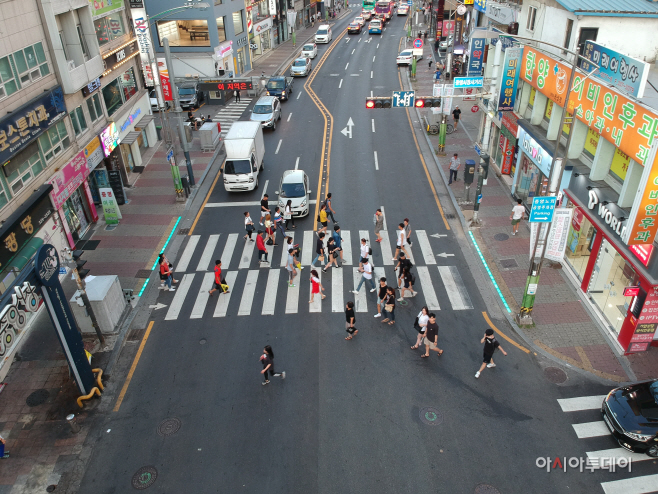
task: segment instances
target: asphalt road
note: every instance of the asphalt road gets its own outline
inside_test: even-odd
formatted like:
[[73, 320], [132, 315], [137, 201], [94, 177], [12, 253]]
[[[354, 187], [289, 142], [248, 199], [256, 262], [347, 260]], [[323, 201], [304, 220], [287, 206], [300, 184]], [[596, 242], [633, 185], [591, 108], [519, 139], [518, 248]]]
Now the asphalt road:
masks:
[[[295, 313], [286, 310], [289, 298], [285, 270], [279, 268], [282, 247], [275, 247], [272, 269], [258, 269], [255, 254], [248, 269], [237, 269], [243, 247], [243, 210], [258, 218], [258, 205], [205, 208], [192, 234], [200, 237], [184, 273], [191, 282], [178, 314], [169, 311], [181, 289], [174, 293], [161, 293], [158, 301], [168, 307], [153, 313], [154, 323], [120, 409], [109, 416], [104, 436], [95, 449], [79, 492], [101, 494], [131, 492], [131, 477], [142, 466], [153, 465], [159, 474], [150, 491], [166, 493], [435, 493], [471, 493], [484, 483], [503, 493], [603, 493], [599, 483], [653, 473], [655, 461], [634, 464], [632, 473], [547, 471], [536, 466], [537, 457], [586, 458], [586, 452], [617, 447], [608, 435], [578, 440], [571, 424], [601, 420], [596, 409], [564, 413], [557, 399], [606, 394], [609, 388], [568, 370], [569, 381], [559, 386], [548, 381], [542, 369], [551, 364], [499, 337], [509, 356], [495, 355], [498, 367], [473, 378], [481, 362], [485, 306], [481, 293], [491, 289], [472, 274], [478, 268], [469, 264], [458, 222], [444, 222], [415, 143], [406, 110], [365, 110], [366, 95], [385, 95], [401, 87], [395, 63], [405, 18], [394, 18], [381, 36], [339, 36], [349, 17], [334, 25], [335, 48], [322, 63], [322, 55], [334, 45], [320, 45], [312, 88], [334, 118], [328, 182], [340, 227], [350, 232], [353, 257], [357, 261], [359, 230], [367, 230], [374, 240], [372, 216], [376, 208], [384, 206], [391, 244], [396, 223], [409, 216], [413, 228], [444, 237], [428, 237], [433, 254], [454, 254], [427, 265], [416, 240], [413, 247], [416, 270], [427, 269], [433, 286], [423, 285], [407, 307], [397, 306], [394, 327], [374, 320], [375, 294], [368, 294], [368, 312], [357, 313], [358, 337], [345, 342], [344, 313], [331, 311], [335, 285], [342, 288], [343, 301], [353, 300], [351, 281], [354, 264], [342, 268], [343, 283], [334, 285], [337, 268], [321, 277], [327, 295], [320, 312], [308, 313], [308, 266], [298, 280], [300, 294]], [[291, 100], [283, 103], [283, 117], [275, 132], [265, 131], [266, 165], [259, 191], [232, 195], [223, 190], [221, 177], [210, 196], [209, 203], [258, 202], [267, 181], [271, 200], [284, 170], [298, 166], [308, 174], [315, 199], [320, 170], [325, 120], [298, 78]], [[195, 271], [210, 235], [221, 236], [209, 259], [221, 257], [229, 234], [239, 234], [233, 255], [223, 266], [238, 275], [224, 317], [213, 317], [218, 297], [204, 303], [202, 280], [211, 267]], [[409, 350], [416, 337], [412, 322], [431, 290], [438, 299], [439, 344], [445, 355], [421, 360], [419, 350]], [[261, 387], [259, 355], [264, 345], [273, 345], [277, 370], [286, 370], [287, 378]], [[181, 420], [181, 430], [167, 438], [155, 432], [161, 420], [174, 417]], [[314, 227], [314, 213], [297, 223], [295, 242]], [[392, 278], [394, 272], [375, 243], [373, 261]], [[275, 291], [273, 316], [261, 314], [265, 293]], [[429, 406], [437, 410], [433, 426], [421, 422], [419, 411]], [[245, 299], [248, 271], [256, 273], [253, 301]], [[454, 213], [439, 182], [435, 185], [445, 213]], [[444, 280], [436, 266], [450, 266], [460, 276]], [[494, 321], [498, 330], [522, 344], [505, 322]], [[469, 307], [458, 311], [452, 298], [458, 292]], [[351, 117], [354, 124], [351, 138], [340, 133]], [[268, 285], [271, 270], [281, 272], [279, 282]], [[180, 264], [188, 238], [173, 264]]]

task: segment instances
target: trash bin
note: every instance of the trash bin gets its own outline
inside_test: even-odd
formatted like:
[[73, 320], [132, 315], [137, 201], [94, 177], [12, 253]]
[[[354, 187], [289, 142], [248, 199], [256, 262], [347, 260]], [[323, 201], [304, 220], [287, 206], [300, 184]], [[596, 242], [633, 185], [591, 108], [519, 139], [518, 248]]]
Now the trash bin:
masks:
[[192, 142], [193, 138], [193, 130], [192, 125], [189, 121], [184, 123], [184, 127], [187, 143]]
[[475, 168], [475, 161], [470, 159], [465, 160], [464, 177], [464, 182], [467, 184], [472, 184], [474, 180]]
[[162, 126], [156, 126], [157, 140], [161, 141], [162, 139]]

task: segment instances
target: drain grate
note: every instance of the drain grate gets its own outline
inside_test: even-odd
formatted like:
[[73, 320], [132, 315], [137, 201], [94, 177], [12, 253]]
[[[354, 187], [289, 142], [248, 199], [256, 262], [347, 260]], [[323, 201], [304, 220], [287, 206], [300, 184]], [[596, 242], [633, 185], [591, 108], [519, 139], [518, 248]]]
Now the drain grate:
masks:
[[496, 240], [501, 241], [505, 241], [509, 239], [509, 235], [503, 233], [499, 233], [494, 236], [495, 241]]
[[46, 489], [46, 492], [54, 492], [56, 489], [57, 485], [51, 484], [53, 485], [49, 485]]
[[177, 418], [170, 418], [162, 421], [159, 425], [157, 429], [158, 434], [162, 436], [169, 436], [175, 434], [180, 429], [181, 425], [181, 421]]
[[557, 384], [561, 384], [567, 381], [567, 375], [562, 369], [555, 367], [548, 367], [544, 369], [544, 374], [547, 379], [552, 383]]
[[439, 425], [442, 421], [443, 417], [442, 416], [438, 409], [431, 407], [424, 407], [419, 411], [419, 415], [420, 419], [424, 424], [429, 425]]
[[488, 484], [480, 484], [475, 487], [474, 494], [500, 494], [500, 491], [494, 487]]
[[147, 328], [136, 328], [131, 330], [127, 337], [128, 342], [129, 341], [140, 341], [143, 337], [145, 333], [146, 329]]
[[141, 468], [133, 475], [131, 483], [133, 487], [138, 490], [142, 490], [147, 488], [151, 486], [156, 481], [158, 475], [157, 471], [154, 466], [146, 466]]
[[38, 389], [29, 395], [26, 399], [26, 404], [30, 407], [34, 407], [42, 404], [49, 398], [50, 394], [47, 389]]
[[139, 174], [143, 173], [143, 172], [145, 168], [144, 166], [134, 166], [132, 171], [135, 173], [139, 173]]
[[455, 219], [456, 217], [456, 215], [451, 213], [446, 213], [445, 215], [446, 219]]
[[106, 231], [111, 231], [115, 229], [116, 229], [117, 225], [106, 225], [105, 228]]
[[190, 229], [191, 228], [182, 228], [178, 230], [178, 235], [187, 235], [189, 233]]
[[517, 268], [518, 264], [516, 260], [514, 259], [502, 259], [501, 258], [500, 263], [503, 268]]
[[138, 270], [135, 276], [135, 278], [142, 278], [144, 279], [149, 278], [153, 271], [148, 269], [141, 269], [139, 270]]

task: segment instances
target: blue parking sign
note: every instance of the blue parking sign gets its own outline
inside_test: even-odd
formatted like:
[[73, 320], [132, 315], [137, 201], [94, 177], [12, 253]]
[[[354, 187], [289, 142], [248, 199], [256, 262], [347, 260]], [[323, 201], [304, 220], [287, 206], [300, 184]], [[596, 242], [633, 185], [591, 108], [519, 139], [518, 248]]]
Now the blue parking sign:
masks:
[[547, 197], [534, 197], [529, 219], [530, 222], [538, 222], [549, 223], [552, 221], [556, 204], [557, 197], [553, 196]]

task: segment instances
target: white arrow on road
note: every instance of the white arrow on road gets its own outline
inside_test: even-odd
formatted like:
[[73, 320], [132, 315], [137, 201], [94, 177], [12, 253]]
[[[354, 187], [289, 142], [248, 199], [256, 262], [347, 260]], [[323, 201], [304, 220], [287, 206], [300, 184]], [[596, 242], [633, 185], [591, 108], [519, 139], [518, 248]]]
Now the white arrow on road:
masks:
[[447, 234], [440, 234], [436, 233], [438, 234], [432, 234], [429, 236], [436, 238], [447, 237]]
[[149, 305], [149, 308], [155, 309], [156, 310], [161, 309], [167, 307], [167, 305], [165, 304], [158, 303], [155, 305]]
[[454, 254], [449, 254], [444, 252], [444, 253], [437, 254], [436, 256], [445, 258], [454, 256]]
[[352, 136], [352, 128], [354, 125], [353, 121], [352, 121], [351, 117], [350, 117], [347, 123], [347, 127], [340, 131], [343, 135], [348, 136], [351, 140]]

